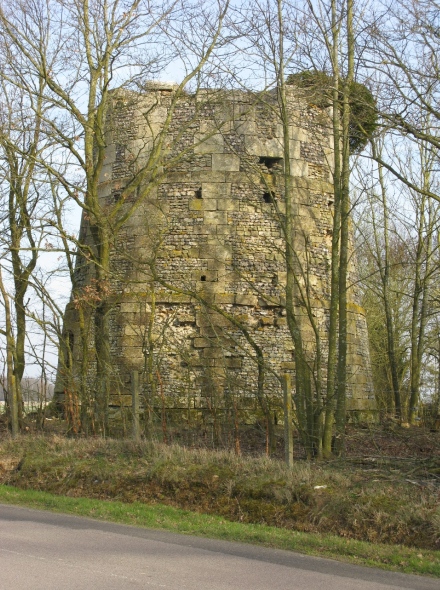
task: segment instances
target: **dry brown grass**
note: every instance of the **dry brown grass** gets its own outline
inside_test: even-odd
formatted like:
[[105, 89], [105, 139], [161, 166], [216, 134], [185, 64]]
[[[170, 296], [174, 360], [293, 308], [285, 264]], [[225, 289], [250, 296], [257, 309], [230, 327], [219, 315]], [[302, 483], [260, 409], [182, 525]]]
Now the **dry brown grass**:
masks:
[[190, 450], [176, 445], [103, 439], [68, 439], [61, 437], [24, 436], [16, 440], [5, 438], [0, 442], [0, 482], [22, 488], [41, 490], [69, 496], [165, 504], [204, 513], [220, 515], [226, 519], [249, 523], [261, 523], [300, 531], [333, 533], [347, 538], [433, 549], [440, 549], [440, 487], [436, 472], [440, 466], [439, 457], [426, 457], [422, 460], [357, 458], [350, 461], [321, 464], [298, 461], [290, 471], [281, 461], [265, 458], [243, 458], [226, 451]]

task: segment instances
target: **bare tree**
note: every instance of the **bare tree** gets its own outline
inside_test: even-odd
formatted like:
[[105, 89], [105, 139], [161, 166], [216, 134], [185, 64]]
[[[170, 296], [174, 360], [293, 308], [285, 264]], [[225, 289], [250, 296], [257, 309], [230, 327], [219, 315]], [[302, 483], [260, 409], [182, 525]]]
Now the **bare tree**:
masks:
[[[48, 106], [44, 118], [46, 133], [69, 154], [71, 169], [67, 176], [61, 175], [57, 167], [42, 161], [68, 194], [82, 209], [89, 222], [90, 245], [83, 252], [94, 270], [94, 294], [89, 300], [93, 313], [96, 360], [96, 382], [94, 395], [96, 428], [104, 434], [108, 428], [108, 403], [111, 386], [111, 368], [109, 334], [109, 315], [112, 307], [110, 295], [110, 253], [112, 245], [121, 228], [154, 188], [161, 173], [164, 154], [168, 148], [164, 142], [177, 100], [189, 83], [197, 80], [217, 44], [228, 2], [199, 3], [182, 0], [153, 3], [142, 0], [133, 0], [127, 4], [118, 0], [78, 1], [68, 4], [54, 0], [22, 3], [19, 8], [12, 4], [3, 6], [0, 15], [0, 26], [10, 52], [9, 58], [14, 77], [9, 80], [35, 98], [43, 89], [42, 97]], [[119, 199], [110, 206], [100, 198], [98, 189], [104, 168], [108, 138], [108, 117], [117, 97], [111, 89], [124, 87], [132, 93], [147, 78], [178, 57], [184, 69], [183, 80], [175, 90], [162, 131], [154, 138], [149, 157], [140, 165], [139, 153], [130, 155], [137, 162], [122, 182]], [[88, 334], [84, 324], [82, 349], [86, 351]], [[44, 80], [44, 88], [36, 91], [34, 80]], [[74, 285], [74, 297], [82, 298], [79, 287]], [[188, 31], [183, 30], [184, 19], [188, 24]], [[150, 105], [150, 113], [157, 105]], [[12, 60], [18, 54], [21, 60]]]
[[[385, 377], [382, 383], [377, 373], [378, 400], [381, 400], [381, 389], [393, 391], [392, 409], [384, 403], [390, 413], [395, 413], [398, 420], [408, 420], [414, 425], [419, 402], [422, 370], [422, 360], [426, 353], [426, 328], [436, 315], [435, 307], [429, 311], [433, 297], [432, 282], [437, 273], [435, 236], [438, 230], [438, 205], [424, 193], [436, 191], [433, 182], [433, 159], [424, 142], [412, 149], [411, 144], [396, 150], [390, 138], [372, 141], [372, 158], [378, 162], [376, 171], [372, 168], [368, 177], [364, 166], [361, 176], [377, 182], [377, 191], [373, 185], [365, 186], [365, 193], [368, 198], [368, 206], [363, 212], [359, 227], [363, 236], [362, 255], [365, 264], [363, 281], [366, 287], [364, 298], [369, 312], [373, 353]], [[396, 184], [391, 186], [390, 175], [380, 163], [392, 149], [394, 164], [418, 190], [408, 189], [404, 183], [396, 192]]]
[[14, 329], [10, 336], [14, 339], [13, 369], [16, 392], [19, 423], [22, 423], [22, 403], [21, 384], [24, 374], [26, 361], [25, 354], [27, 302], [33, 273], [37, 265], [38, 253], [45, 235], [40, 216], [45, 207], [45, 199], [47, 192], [47, 176], [38, 164], [38, 160], [47, 147], [47, 141], [42, 132], [43, 113], [44, 109], [41, 90], [44, 84], [40, 81], [37, 96], [30, 96], [3, 78], [0, 81], [4, 97], [0, 114], [0, 172], [3, 260], [9, 263], [3, 268], [11, 273], [12, 293]]

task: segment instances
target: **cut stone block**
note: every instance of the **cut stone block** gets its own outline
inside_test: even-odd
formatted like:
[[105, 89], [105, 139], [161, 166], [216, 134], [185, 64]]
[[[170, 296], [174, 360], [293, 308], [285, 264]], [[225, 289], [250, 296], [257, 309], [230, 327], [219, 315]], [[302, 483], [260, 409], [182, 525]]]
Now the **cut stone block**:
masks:
[[216, 347], [211, 347], [213, 348], [204, 348], [203, 353], [203, 357], [208, 358], [215, 359], [223, 357], [224, 353], [225, 352], [221, 349]]
[[189, 205], [189, 209], [192, 211], [203, 211], [204, 207], [203, 206], [203, 201], [204, 200], [195, 198], [195, 199], [190, 200]]
[[292, 159], [299, 160], [300, 158], [300, 142], [296, 140], [290, 140], [289, 143], [290, 158]]
[[302, 160], [291, 159], [291, 170], [292, 176], [303, 177], [307, 177], [309, 173], [308, 168], [308, 163]]
[[217, 131], [223, 134], [226, 132], [231, 130], [231, 121], [211, 120], [200, 121], [200, 133], [205, 135]]
[[236, 201], [231, 199], [227, 199], [229, 200], [221, 200], [217, 201], [217, 208], [218, 210], [227, 211], [239, 211], [239, 202]]
[[217, 270], [217, 271], [224, 268], [224, 261], [213, 258], [207, 260], [208, 270]]
[[141, 308], [145, 309], [145, 302], [137, 301], [139, 302], [122, 302], [120, 306], [120, 309], [121, 313], [138, 313], [143, 309]]
[[219, 240], [223, 238], [225, 237], [223, 236], [231, 235], [235, 233], [235, 226], [232, 224], [227, 223], [229, 224], [225, 225], [216, 225], [216, 236], [217, 234]]
[[236, 132], [241, 135], [255, 135], [257, 132], [257, 126], [255, 121], [249, 120], [237, 120], [233, 122], [233, 124]]
[[148, 123], [163, 123], [167, 117], [168, 111], [166, 107], [160, 106], [155, 106], [152, 110], [143, 112], [143, 116], [144, 120]]
[[214, 199], [219, 200], [228, 198], [231, 194], [231, 183], [220, 182], [202, 182], [202, 199]]
[[203, 210], [206, 211], [215, 211], [218, 209], [217, 200], [215, 199], [207, 199], [203, 198], [201, 200], [203, 204]]
[[245, 146], [247, 153], [251, 155], [272, 157], [276, 157], [283, 158], [283, 145], [281, 140], [276, 138], [272, 139], [264, 139], [259, 137], [253, 136], [245, 136]]
[[294, 370], [295, 368], [295, 362], [291, 361], [286, 361], [288, 362], [282, 362], [281, 364], [281, 368], [287, 370]]
[[299, 127], [289, 125], [289, 135], [290, 139], [298, 141], [307, 142], [308, 138], [307, 132], [303, 129]]
[[111, 196], [112, 194], [112, 184], [111, 179], [107, 182], [99, 184], [98, 191], [99, 198], [103, 199]]
[[223, 153], [224, 149], [224, 139], [222, 134], [217, 133], [212, 135], [201, 133], [196, 133], [194, 139], [194, 152], [199, 154], [214, 153]]
[[206, 338], [194, 338], [193, 342], [194, 348], [203, 348], [210, 347], [211, 345], [211, 341]]
[[258, 305], [258, 297], [255, 295], [236, 294], [235, 299], [235, 304], [240, 305], [254, 306]]
[[241, 368], [242, 364], [242, 359], [240, 358], [227, 358], [226, 357], [225, 362], [226, 367], [231, 368]]
[[127, 336], [139, 336], [141, 332], [141, 330], [139, 326], [135, 326], [128, 324], [127, 324], [124, 329], [124, 334]]
[[105, 165], [113, 164], [115, 162], [116, 158], [116, 147], [114, 143], [107, 145], [105, 152], [104, 162], [104, 166]]
[[221, 154], [213, 153], [212, 158], [212, 171], [240, 171], [240, 159], [238, 155], [232, 154]]
[[205, 211], [204, 215], [204, 219], [205, 223], [218, 225], [219, 224], [226, 224], [227, 222], [227, 212], [223, 211]]
[[216, 293], [215, 296], [215, 302], [218, 303], [229, 304], [233, 304], [235, 301], [235, 295], [232, 293]]
[[110, 181], [112, 178], [112, 164], [106, 164], [102, 166], [102, 167], [99, 178], [99, 183], [104, 183]]
[[190, 179], [194, 182], [222, 183], [226, 182], [225, 181], [225, 172], [219, 170], [215, 171], [210, 169], [208, 170], [202, 170], [192, 171], [190, 175]]

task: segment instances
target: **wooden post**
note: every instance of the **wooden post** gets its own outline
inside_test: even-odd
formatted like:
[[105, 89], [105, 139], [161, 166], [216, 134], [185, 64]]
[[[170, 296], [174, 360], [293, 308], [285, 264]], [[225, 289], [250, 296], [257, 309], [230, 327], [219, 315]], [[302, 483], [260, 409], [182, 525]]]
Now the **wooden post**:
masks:
[[291, 374], [282, 374], [282, 382], [284, 398], [284, 433], [285, 455], [285, 461], [289, 468], [293, 466], [294, 449], [293, 444], [293, 435], [292, 412], [292, 393]]
[[134, 440], [139, 441], [140, 439], [140, 428], [139, 415], [140, 411], [139, 404], [139, 376], [138, 371], [132, 371], [131, 376], [132, 407], [133, 421], [133, 427], [132, 432]]

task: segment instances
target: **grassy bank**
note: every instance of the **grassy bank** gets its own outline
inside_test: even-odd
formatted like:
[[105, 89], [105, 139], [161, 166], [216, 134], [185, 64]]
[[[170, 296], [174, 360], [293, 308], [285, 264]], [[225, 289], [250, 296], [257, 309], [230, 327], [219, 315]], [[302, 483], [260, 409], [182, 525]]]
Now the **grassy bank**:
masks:
[[[0, 501], [37, 506], [142, 526], [147, 526], [226, 539], [256, 542], [266, 545], [396, 569], [408, 572], [440, 575], [440, 516], [438, 488], [409, 480], [404, 472], [379, 465], [365, 469], [335, 462], [324, 466], [299, 463], [290, 471], [282, 463], [262, 458], [244, 459], [225, 452], [195, 451], [157, 444], [106, 440], [70, 440], [62, 438], [24, 437], [15, 441], [5, 440], [0, 444], [0, 482], [10, 487], [1, 488]], [[32, 489], [51, 493], [39, 495]]]
[[439, 552], [396, 546], [369, 543], [327, 535], [297, 532], [263, 525], [229, 522], [217, 516], [194, 513], [163, 505], [148, 505], [138, 502], [128, 504], [116, 501], [103, 501], [84, 498], [73, 498], [30, 490], [22, 490], [13, 487], [0, 485], [0, 502], [65, 513], [118, 523], [142, 527], [152, 528], [225, 540], [250, 543], [275, 548], [296, 551], [307, 554], [390, 570], [422, 575], [430, 575], [440, 577], [440, 559]]

